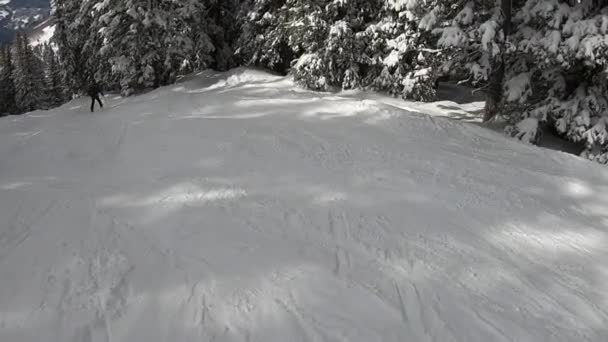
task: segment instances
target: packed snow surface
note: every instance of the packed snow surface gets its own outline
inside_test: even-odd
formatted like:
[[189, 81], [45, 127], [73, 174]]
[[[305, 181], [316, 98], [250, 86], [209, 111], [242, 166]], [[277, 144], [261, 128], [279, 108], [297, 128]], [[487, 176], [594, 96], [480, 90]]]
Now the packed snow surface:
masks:
[[128, 99], [109, 95], [104, 111], [89, 113], [89, 99], [76, 100], [58, 109], [0, 119], [0, 341], [112, 342], [185, 341], [482, 341], [608, 341], [608, 169], [567, 154], [545, 150], [514, 141], [474, 124], [443, 117], [472, 109], [452, 102], [423, 105], [362, 93], [322, 94], [301, 90], [288, 79], [241, 68], [228, 74], [205, 73], [168, 87]]

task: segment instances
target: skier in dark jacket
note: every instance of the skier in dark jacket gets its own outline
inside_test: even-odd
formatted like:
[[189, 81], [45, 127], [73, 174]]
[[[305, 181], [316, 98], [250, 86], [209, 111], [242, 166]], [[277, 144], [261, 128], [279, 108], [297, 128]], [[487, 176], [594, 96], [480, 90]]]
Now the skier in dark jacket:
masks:
[[100, 95], [104, 96], [99, 85], [96, 81], [92, 81], [89, 85], [88, 90], [87, 88], [87, 93], [91, 98], [92, 101], [91, 106], [91, 112], [94, 112], [95, 101], [99, 102], [100, 108], [103, 108], [103, 104], [99, 96]]

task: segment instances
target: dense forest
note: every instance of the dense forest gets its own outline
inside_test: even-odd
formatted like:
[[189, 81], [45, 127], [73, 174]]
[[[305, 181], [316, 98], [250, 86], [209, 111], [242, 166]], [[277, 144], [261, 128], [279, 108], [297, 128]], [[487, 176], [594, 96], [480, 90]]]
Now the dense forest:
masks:
[[583, 157], [608, 164], [608, 73], [608, 6], [600, 0], [286, 0], [53, 0], [52, 18], [56, 31], [51, 43], [31, 47], [24, 33], [18, 34], [14, 44], [0, 49], [0, 113], [14, 114], [56, 106], [80, 94], [94, 79], [106, 89], [128, 95], [150, 88], [171, 84], [181, 75], [209, 68], [223, 70], [242, 65], [254, 65], [283, 74], [291, 74], [297, 82], [309, 88], [322, 91], [358, 88], [375, 90], [412, 100], [431, 101], [435, 99], [438, 81], [460, 82], [486, 94], [485, 121], [500, 116], [509, 122], [508, 135], [536, 144], [541, 138], [541, 126], [551, 127], [565, 139], [584, 145]]

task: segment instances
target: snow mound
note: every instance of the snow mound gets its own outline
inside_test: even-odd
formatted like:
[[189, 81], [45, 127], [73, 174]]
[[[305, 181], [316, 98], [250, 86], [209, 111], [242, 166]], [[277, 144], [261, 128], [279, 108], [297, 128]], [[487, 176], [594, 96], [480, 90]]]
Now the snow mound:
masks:
[[57, 109], [0, 119], [0, 341], [22, 342], [41, 341], [396, 341], [604, 341], [608, 333], [608, 169], [570, 155], [544, 150], [467, 123], [478, 105], [447, 101], [431, 104], [406, 102], [366, 92], [317, 93], [297, 88], [290, 80], [247, 68], [225, 73], [208, 72], [185, 79], [180, 83], [131, 98], [107, 96], [105, 110], [90, 114], [86, 97]]
[[234, 87], [239, 85], [255, 83], [259, 83], [275, 81], [281, 77], [275, 76], [263, 71], [245, 68], [238, 68], [226, 74], [229, 76], [208, 87], [208, 90], [211, 90], [226, 87]]

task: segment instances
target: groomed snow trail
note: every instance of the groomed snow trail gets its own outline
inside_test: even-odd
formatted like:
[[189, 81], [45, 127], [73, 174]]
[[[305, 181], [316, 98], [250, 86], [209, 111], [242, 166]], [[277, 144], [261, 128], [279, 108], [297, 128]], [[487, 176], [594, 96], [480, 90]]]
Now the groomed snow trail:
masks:
[[225, 74], [206, 73], [144, 95], [126, 99], [108, 98], [110, 108], [94, 114], [87, 112], [88, 99], [74, 101], [56, 110], [0, 119], [0, 341], [114, 342], [183, 341], [482, 341], [606, 341], [608, 337], [608, 169], [572, 156], [521, 144], [480, 127], [396, 108], [393, 101], [350, 94], [320, 94], [298, 89], [290, 80], [251, 70], [241, 69]]

